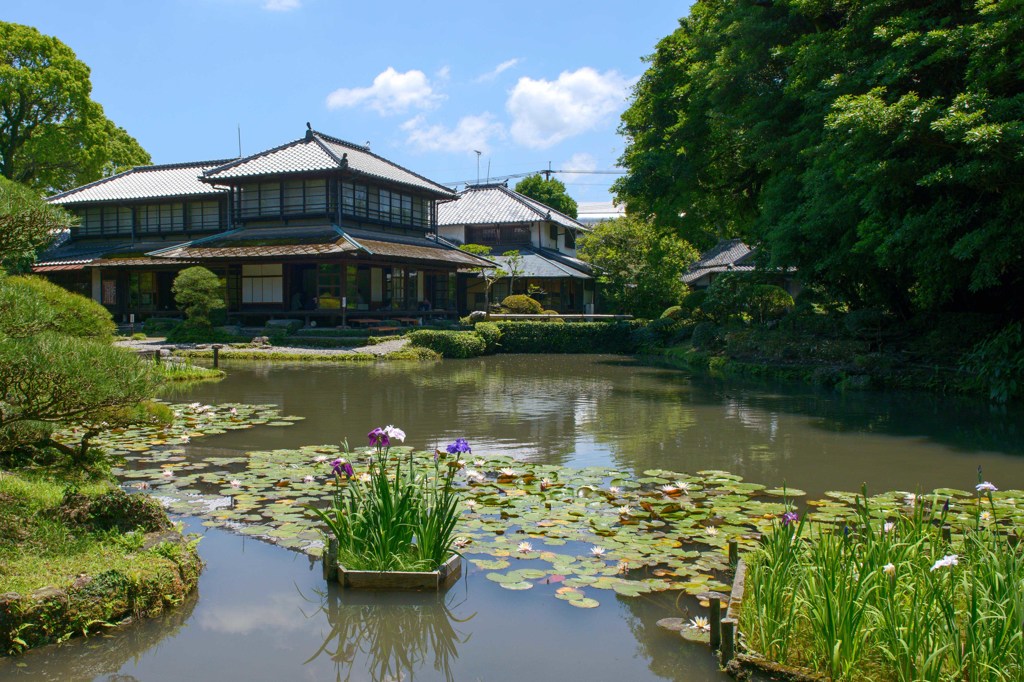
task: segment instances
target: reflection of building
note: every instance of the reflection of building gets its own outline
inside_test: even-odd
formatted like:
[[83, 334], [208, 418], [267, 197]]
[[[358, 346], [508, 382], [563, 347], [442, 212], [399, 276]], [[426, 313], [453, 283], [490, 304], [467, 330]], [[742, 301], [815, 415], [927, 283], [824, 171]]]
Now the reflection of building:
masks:
[[491, 264], [436, 240], [438, 202], [456, 198], [454, 192], [370, 152], [369, 148], [324, 135], [309, 128], [303, 138], [244, 158], [138, 168], [51, 197], [51, 203], [62, 205], [80, 218], [69, 240], [43, 253], [34, 270], [64, 285], [86, 291], [117, 315], [150, 315], [175, 309], [171, 287], [176, 272], [193, 264], [205, 265], [227, 280], [228, 314], [255, 318], [302, 311], [303, 316], [334, 321], [345, 301], [349, 310], [379, 316], [429, 307], [455, 311], [457, 269]]
[[[459, 196], [457, 201], [439, 204], [438, 223], [441, 238], [456, 244], [478, 244], [490, 247], [494, 256], [487, 256], [510, 274], [515, 269], [514, 277], [502, 278], [493, 285], [490, 298], [498, 302], [511, 293], [529, 293], [546, 308], [564, 313], [581, 313], [595, 302], [595, 285], [590, 266], [576, 258], [576, 238], [588, 229], [577, 221], [500, 183], [468, 186]], [[465, 308], [484, 309], [486, 296], [484, 280], [477, 275], [467, 278]], [[517, 264], [501, 254], [517, 250], [522, 258]]]

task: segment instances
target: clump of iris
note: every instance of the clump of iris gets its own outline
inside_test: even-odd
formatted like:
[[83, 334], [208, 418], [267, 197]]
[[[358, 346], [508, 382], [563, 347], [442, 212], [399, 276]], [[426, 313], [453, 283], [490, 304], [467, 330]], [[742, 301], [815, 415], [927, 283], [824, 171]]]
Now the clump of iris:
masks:
[[459, 455], [472, 452], [470, 445], [465, 438], [458, 438], [454, 441], [446, 446], [446, 452], [451, 455]]

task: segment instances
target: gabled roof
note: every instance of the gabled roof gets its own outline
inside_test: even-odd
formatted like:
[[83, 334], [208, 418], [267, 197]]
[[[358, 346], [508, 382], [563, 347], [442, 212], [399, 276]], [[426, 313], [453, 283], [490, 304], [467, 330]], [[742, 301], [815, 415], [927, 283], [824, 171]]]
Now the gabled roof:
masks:
[[223, 164], [222, 160], [174, 164], [141, 166], [47, 198], [48, 202], [60, 205], [71, 205], [87, 203], [138, 200], [177, 197], [185, 197], [222, 194], [223, 190], [201, 181], [198, 177], [205, 171]]
[[584, 225], [562, 213], [522, 194], [509, 189], [504, 183], [496, 184], [467, 186], [465, 190], [459, 193], [457, 201], [444, 203], [438, 206], [438, 225], [472, 225], [517, 224], [545, 221], [551, 221], [564, 227], [585, 231], [590, 231]]
[[753, 257], [753, 250], [740, 239], [721, 240], [715, 247], [708, 251], [683, 274], [682, 279], [687, 284], [693, 282], [710, 273], [732, 271], [750, 271], [754, 270]]
[[[548, 249], [540, 249], [524, 247], [519, 249], [521, 260], [517, 277], [539, 279], [565, 278], [592, 279], [592, 271], [589, 264]], [[508, 262], [510, 257], [504, 256], [489, 256], [488, 258], [496, 263], [505, 271], [509, 271]]]
[[346, 170], [351, 173], [410, 187], [442, 197], [450, 198], [455, 196], [455, 192], [371, 152], [368, 147], [347, 142], [309, 129], [304, 137], [274, 148], [209, 169], [204, 172], [204, 179], [208, 184], [255, 177]]

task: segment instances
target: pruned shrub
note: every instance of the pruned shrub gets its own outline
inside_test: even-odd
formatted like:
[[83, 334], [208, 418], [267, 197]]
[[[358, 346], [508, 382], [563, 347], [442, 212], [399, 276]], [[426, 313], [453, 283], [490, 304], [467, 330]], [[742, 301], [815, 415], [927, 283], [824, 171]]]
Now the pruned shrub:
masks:
[[496, 323], [502, 333], [502, 351], [509, 353], [631, 353], [635, 348], [631, 332], [643, 325], [636, 321], [564, 323], [556, 324], [539, 321], [501, 321]]
[[536, 300], [526, 295], [519, 294], [506, 297], [501, 303], [502, 307], [513, 314], [541, 314], [543, 311], [543, 306]]
[[474, 327], [474, 331], [485, 341], [485, 353], [492, 354], [497, 352], [500, 345], [500, 341], [502, 333], [497, 324], [490, 322], [477, 322]]
[[722, 338], [721, 332], [718, 326], [712, 322], [705, 321], [698, 324], [694, 327], [691, 339], [692, 347], [702, 350], [710, 350], [721, 346]]
[[212, 271], [200, 266], [194, 266], [180, 271], [174, 281], [172, 287], [176, 303], [186, 316], [186, 326], [207, 327], [214, 325], [213, 312], [225, 308], [224, 293], [224, 284]]
[[150, 532], [169, 529], [171, 524], [161, 504], [147, 495], [130, 495], [119, 489], [113, 489], [101, 495], [85, 495], [71, 488], [66, 491], [55, 515], [64, 522], [70, 525], [83, 526], [95, 531], [117, 530], [122, 533], [140, 529], [144, 532]]
[[671, 319], [675, 320], [680, 319], [686, 316], [683, 307], [678, 305], [676, 306], [672, 306], [666, 309], [661, 315], [661, 319]]
[[0, 332], [12, 336], [26, 336], [46, 331], [51, 331], [78, 338], [88, 338], [109, 342], [116, 328], [110, 314], [102, 305], [90, 299], [67, 290], [40, 277], [34, 276], [11, 276], [0, 279]]
[[182, 323], [181, 319], [171, 318], [151, 317], [145, 320], [143, 324], [143, 331], [149, 336], [163, 336]]
[[412, 345], [426, 347], [440, 354], [446, 358], [467, 358], [479, 356], [485, 354], [487, 346], [483, 337], [474, 331], [463, 331], [429, 330], [415, 330], [406, 336]]

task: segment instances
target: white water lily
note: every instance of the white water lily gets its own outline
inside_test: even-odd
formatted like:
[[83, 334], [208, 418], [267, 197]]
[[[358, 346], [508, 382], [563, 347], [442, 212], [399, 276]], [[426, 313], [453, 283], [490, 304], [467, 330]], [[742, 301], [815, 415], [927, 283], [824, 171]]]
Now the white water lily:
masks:
[[464, 502], [465, 506], [471, 511], [475, 510], [476, 509], [478, 503], [474, 500], [470, 499]]
[[527, 553], [533, 551], [533, 546], [528, 542], [520, 542], [517, 548], [517, 551], [521, 553]]
[[371, 481], [371, 475], [366, 472], [362, 472], [356, 476], [359, 482], [366, 483]]
[[688, 492], [692, 486], [688, 482], [680, 481], [676, 481], [674, 484], [676, 488], [677, 488], [683, 492]]
[[904, 496], [904, 501], [908, 506], [912, 506], [916, 503], [917, 495], [913, 493], [906, 493]]
[[688, 627], [701, 631], [710, 631], [710, 624], [708, 619], [702, 616], [697, 616], [690, 620]]
[[486, 464], [485, 460], [481, 459], [478, 459], [474, 460], [474, 465], [478, 468], [483, 468]]
[[181, 436], [181, 443], [189, 443], [190, 441], [190, 436], [186, 434]]
[[515, 477], [519, 474], [513, 469], [511, 468], [503, 468], [499, 470], [499, 474], [504, 477]]
[[453, 544], [456, 548], [461, 549], [465, 548], [470, 544], [471, 540], [466, 537], [459, 537], [454, 540]]
[[718, 535], [718, 529], [713, 526], [709, 526], [704, 529], [707, 535], [713, 537]]
[[629, 516], [632, 510], [629, 504], [618, 508], [618, 512], [620, 516]]
[[170, 469], [166, 469], [162, 472], [162, 476], [165, 478], [171, 478], [175, 475], [174, 474]]
[[609, 488], [609, 492], [614, 495], [619, 495], [617, 494], [621, 493], [621, 489], [617, 486], [610, 486]]
[[319, 455], [314, 458], [314, 462], [317, 463], [321, 463], [326, 461], [330, 458], [326, 455]]
[[991, 513], [988, 511], [982, 511], [980, 514], [980, 519], [983, 521], [989, 521], [992, 517]]
[[312, 475], [308, 475], [304, 476], [303, 481], [306, 483], [311, 483], [315, 481], [315, 477]]
[[233, 488], [240, 488], [242, 484], [241, 480], [235, 479], [234, 479], [230, 481], [230, 486]]
[[598, 546], [592, 546], [590, 549], [590, 553], [596, 557], [599, 557], [605, 554], [606, 550], [604, 547]]

